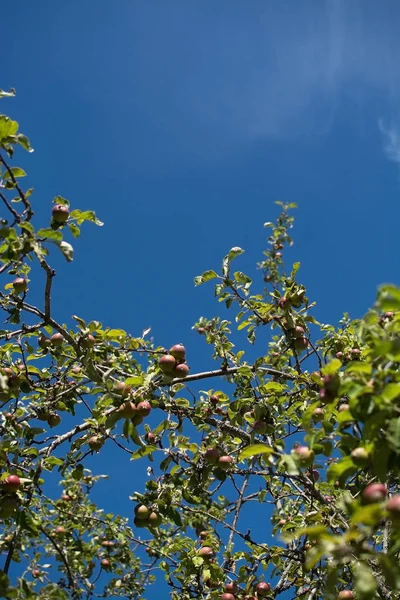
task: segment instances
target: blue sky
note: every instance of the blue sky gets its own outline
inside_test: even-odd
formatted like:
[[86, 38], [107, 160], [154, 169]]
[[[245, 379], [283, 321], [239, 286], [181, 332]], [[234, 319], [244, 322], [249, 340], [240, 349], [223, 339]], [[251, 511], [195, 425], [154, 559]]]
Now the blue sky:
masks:
[[[167, 346], [181, 340], [188, 348], [193, 373], [212, 364], [202, 341], [190, 328], [199, 315], [212, 316], [216, 311], [211, 287], [193, 288], [193, 277], [208, 268], [218, 267], [225, 252], [236, 244], [246, 250], [239, 267], [253, 274], [255, 262], [260, 259], [266, 234], [262, 224], [277, 217], [276, 199], [299, 203], [294, 232], [295, 245], [288, 259], [302, 261], [301, 275], [311, 298], [317, 301], [316, 315], [322, 322], [336, 322], [345, 310], [358, 317], [373, 303], [377, 286], [383, 282], [399, 283], [398, 226], [400, 211], [400, 84], [398, 27], [400, 4], [395, 0], [377, 3], [373, 0], [233, 1], [149, 0], [145, 2], [70, 0], [66, 3], [13, 1], [2, 16], [2, 41], [6, 59], [2, 61], [0, 88], [16, 87], [17, 99], [2, 102], [1, 109], [17, 120], [34, 145], [35, 153], [21, 158], [35, 189], [37, 224], [47, 221], [53, 195], [67, 196], [74, 208], [94, 209], [105, 225], [102, 229], [88, 226], [76, 243], [76, 261], [69, 266], [55, 256], [58, 276], [53, 294], [57, 319], [68, 321], [72, 313], [123, 328], [136, 335], [150, 325], [157, 343]], [[116, 463], [111, 452], [102, 459], [103, 472]]]

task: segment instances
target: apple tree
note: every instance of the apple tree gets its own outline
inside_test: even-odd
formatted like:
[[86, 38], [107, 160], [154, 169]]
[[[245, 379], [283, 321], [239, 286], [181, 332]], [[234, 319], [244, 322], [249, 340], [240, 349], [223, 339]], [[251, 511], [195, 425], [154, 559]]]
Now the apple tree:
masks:
[[[356, 321], [346, 314], [336, 326], [323, 323], [299, 276], [299, 262], [287, 267], [283, 257], [292, 243], [293, 205], [280, 204], [277, 221], [264, 223], [269, 234], [267, 248], [258, 264], [258, 281], [239, 270], [242, 248], [231, 248], [220, 265], [195, 278], [195, 284], [214, 286], [217, 317], [200, 317], [193, 327], [216, 364], [212, 371], [190, 372], [190, 340], [172, 340], [167, 349], [149, 337], [149, 331], [137, 334], [114, 328], [67, 314], [62, 322], [55, 319], [51, 291], [63, 274], [52, 270], [52, 253], [61, 252], [68, 263], [73, 257], [73, 242], [86, 222], [102, 225], [92, 210], [73, 208], [65, 198], [57, 195], [48, 210], [48, 222], [37, 225], [34, 217], [35, 195], [25, 184], [25, 170], [16, 164], [22, 149], [32, 150], [16, 121], [0, 115], [0, 271], [3, 277], [0, 297], [3, 325], [0, 334], [0, 546], [1, 558], [0, 597], [27, 599], [147, 598], [152, 584], [162, 585], [171, 599], [249, 600], [274, 598], [312, 600], [400, 598], [400, 334], [400, 290], [391, 284], [380, 287], [374, 307]], [[107, 473], [89, 471], [88, 458], [107, 452], [110, 443], [116, 446], [133, 471], [142, 465], [148, 475], [145, 485], [138, 490], [132, 480], [130, 514], [109, 514], [93, 501], [97, 484]], [[13, 96], [13, 91], [0, 93], [1, 97]]]

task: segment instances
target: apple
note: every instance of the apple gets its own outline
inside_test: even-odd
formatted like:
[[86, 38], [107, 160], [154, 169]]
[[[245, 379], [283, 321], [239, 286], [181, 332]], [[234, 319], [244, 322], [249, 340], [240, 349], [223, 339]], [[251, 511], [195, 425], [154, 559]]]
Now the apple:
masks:
[[140, 519], [137, 517], [134, 518], [134, 523], [136, 527], [140, 528], [144, 528], [148, 526], [148, 522], [147, 519]]
[[98, 452], [102, 447], [104, 442], [102, 438], [98, 436], [92, 436], [88, 441], [89, 448], [93, 451]]
[[350, 409], [350, 405], [347, 403], [343, 403], [338, 407], [338, 411], [341, 412], [348, 411]]
[[21, 487], [21, 483], [20, 478], [16, 475], [9, 475], [2, 483], [4, 491], [12, 493], [15, 492]]
[[124, 382], [120, 381], [115, 384], [113, 388], [114, 393], [118, 394], [125, 398], [129, 396], [130, 392], [132, 391], [132, 387], [130, 386], [125, 384]]
[[169, 350], [169, 354], [173, 356], [176, 359], [181, 360], [185, 360], [186, 355], [186, 351], [185, 347], [181, 344], [176, 344]]
[[149, 514], [148, 519], [149, 525], [152, 527], [158, 527], [162, 522], [162, 518], [160, 514], [153, 511]]
[[59, 414], [55, 413], [50, 413], [47, 419], [47, 421], [48, 423], [51, 428], [58, 426], [61, 422], [61, 418]]
[[289, 306], [289, 302], [285, 295], [283, 296], [279, 299], [278, 304], [279, 307], [284, 309], [288, 307]]
[[204, 454], [204, 457], [205, 461], [211, 464], [216, 464], [220, 458], [220, 454], [218, 449], [216, 448], [208, 448]]
[[110, 568], [111, 564], [109, 560], [107, 559], [102, 559], [101, 562], [101, 566], [104, 570], [108, 570]]
[[276, 252], [275, 255], [276, 258], [280, 259], [282, 257], [282, 253], [280, 252]]
[[150, 444], [154, 444], [156, 442], [157, 438], [157, 436], [152, 432], [147, 432], [145, 435], [145, 437], [146, 441]]
[[213, 549], [211, 547], [207, 546], [202, 546], [198, 551], [198, 555], [203, 558], [206, 559], [210, 559], [214, 557], [215, 553]]
[[380, 502], [386, 499], [387, 493], [387, 485], [380, 483], [372, 483], [367, 486], [363, 491], [362, 497], [365, 503], [371, 503]]
[[292, 331], [293, 337], [297, 338], [304, 337], [305, 330], [304, 329], [302, 326], [297, 325]]
[[136, 414], [137, 414], [137, 408], [134, 402], [130, 401], [125, 402], [119, 406], [118, 411], [119, 414], [126, 419], [131, 418]]
[[233, 461], [232, 457], [225, 455], [223, 456], [221, 456], [218, 460], [218, 465], [221, 469], [226, 470], [228, 470], [232, 465]]
[[307, 446], [300, 446], [300, 445], [294, 449], [294, 454], [298, 457], [300, 464], [309, 466], [313, 463], [314, 459], [314, 451]]
[[56, 204], [52, 209], [52, 216], [54, 220], [58, 223], [64, 223], [68, 220], [69, 214], [69, 210], [67, 206], [62, 204]]
[[392, 519], [400, 522], [400, 495], [396, 495], [391, 497], [388, 501], [386, 505], [386, 508], [389, 514]]
[[159, 360], [159, 366], [164, 373], [171, 373], [176, 366], [176, 360], [173, 355], [167, 354], [162, 356]]
[[73, 501], [73, 497], [67, 494], [63, 494], [61, 497], [61, 500], [67, 502], [71, 502]]
[[220, 597], [221, 599], [222, 600], [235, 600], [235, 596], [231, 593], [225, 592], [226, 593], [222, 593]]
[[198, 537], [201, 539], [205, 539], [207, 537], [208, 533], [206, 530], [203, 530], [198, 532]]
[[96, 342], [96, 340], [94, 336], [90, 334], [89, 334], [81, 339], [81, 343], [82, 347], [86, 349], [90, 349], [94, 347]]
[[325, 412], [324, 408], [318, 407], [314, 409], [312, 414], [315, 421], [319, 421], [323, 419]]
[[340, 378], [338, 374], [331, 374], [329, 375], [325, 375], [323, 378], [323, 384], [324, 388], [333, 394], [337, 394], [338, 391], [340, 386]]
[[361, 350], [357, 348], [352, 348], [350, 352], [352, 358], [358, 358], [360, 356], [361, 352]]
[[198, 329], [197, 327], [197, 332], [201, 335], [205, 334], [206, 331], [204, 327], [199, 327]]
[[268, 583], [264, 582], [261, 582], [257, 584], [256, 589], [257, 596], [262, 597], [267, 596], [270, 590], [270, 586]]
[[282, 526], [286, 524], [287, 520], [285, 519], [280, 519], [278, 523], [279, 526]]
[[344, 590], [340, 591], [337, 597], [337, 600], [350, 600], [354, 599], [354, 593], [350, 590]]
[[18, 277], [14, 279], [12, 283], [14, 291], [17, 294], [21, 293], [26, 291], [27, 287], [27, 282], [26, 278]]
[[351, 457], [354, 463], [358, 466], [365, 466], [368, 464], [370, 459], [368, 451], [364, 448], [362, 447], [358, 447], [354, 449], [353, 449], [351, 453]]
[[259, 420], [261, 421], [256, 421], [253, 426], [253, 431], [258, 434], [265, 434], [267, 430], [267, 424], [263, 421]]
[[54, 346], [58, 347], [62, 345], [64, 341], [64, 338], [62, 334], [58, 332], [54, 334], [53, 334], [50, 339], [53, 346]]
[[144, 505], [143, 504], [141, 505], [137, 505], [134, 510], [135, 516], [140, 520], [147, 520], [149, 516], [150, 512], [148, 508]]
[[55, 534], [59, 537], [64, 537], [64, 536], [66, 532], [65, 528], [62, 526], [57, 526], [55, 530]]
[[236, 593], [238, 587], [236, 582], [229, 582], [225, 584], [225, 591], [227, 592]]
[[142, 401], [138, 403], [137, 407], [136, 407], [139, 414], [143, 416], [147, 416], [150, 414], [151, 410], [151, 404], [147, 401]]
[[180, 363], [182, 364], [178, 364], [173, 370], [172, 373], [173, 377], [178, 378], [184, 378], [188, 375], [190, 370], [187, 364], [183, 363]]
[[215, 405], [214, 406], [218, 405], [219, 401], [219, 397], [214, 394], [212, 395], [211, 395], [209, 399], [211, 404]]
[[37, 569], [35, 569], [32, 571], [32, 575], [35, 579], [36, 578], [40, 577], [41, 573], [41, 571]]
[[299, 337], [294, 340], [294, 344], [293, 344], [296, 350], [301, 351], [306, 350], [309, 344], [307, 337]]

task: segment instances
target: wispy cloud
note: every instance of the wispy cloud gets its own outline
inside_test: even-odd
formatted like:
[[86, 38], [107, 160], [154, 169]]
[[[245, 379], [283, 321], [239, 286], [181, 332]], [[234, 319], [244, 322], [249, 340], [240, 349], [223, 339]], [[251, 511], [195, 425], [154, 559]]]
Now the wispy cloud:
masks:
[[384, 150], [386, 155], [389, 160], [395, 163], [400, 166], [400, 128], [392, 123], [389, 125], [385, 125], [383, 119], [379, 119], [378, 123], [379, 129], [383, 137], [384, 143]]

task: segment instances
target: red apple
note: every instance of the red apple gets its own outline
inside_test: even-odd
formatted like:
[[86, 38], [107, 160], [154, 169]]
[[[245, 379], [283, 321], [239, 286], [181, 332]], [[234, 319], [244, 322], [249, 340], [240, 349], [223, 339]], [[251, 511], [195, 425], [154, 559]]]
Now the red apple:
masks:
[[67, 494], [63, 494], [61, 497], [61, 501], [62, 500], [66, 502], [71, 502], [73, 501], [73, 497]]
[[348, 411], [350, 409], [350, 405], [347, 403], [343, 403], [338, 407], [338, 411], [341, 412]]
[[215, 553], [213, 549], [211, 547], [207, 546], [202, 546], [198, 551], [198, 555], [205, 559], [210, 559], [214, 557]]
[[231, 593], [225, 592], [226, 593], [222, 593], [220, 597], [221, 599], [222, 600], [235, 600], [235, 596]]
[[139, 414], [143, 416], [147, 416], [150, 414], [151, 410], [151, 404], [147, 401], [142, 401], [140, 402], [139, 402], [136, 408], [137, 408]]
[[101, 566], [104, 570], [108, 570], [110, 567], [110, 561], [107, 559], [102, 559], [101, 562]]
[[399, 521], [400, 519], [400, 495], [396, 495], [391, 497], [388, 501], [386, 505], [386, 508], [390, 516], [393, 520]]
[[211, 404], [215, 405], [214, 406], [218, 405], [219, 401], [219, 397], [214, 394], [212, 395], [211, 395], [209, 399]]
[[297, 325], [292, 331], [293, 337], [297, 338], [304, 337], [305, 330], [304, 329], [302, 326]]
[[32, 575], [35, 579], [36, 578], [40, 577], [41, 573], [41, 571], [37, 569], [35, 569], [32, 571]]
[[86, 349], [90, 349], [94, 347], [96, 342], [96, 340], [94, 336], [90, 334], [89, 334], [81, 339], [81, 343], [82, 347]]
[[187, 364], [183, 363], [182, 363], [180, 364], [179, 364], [173, 369], [172, 374], [175, 378], [185, 378], [189, 374], [189, 370], [190, 370]]
[[316, 421], [322, 420], [324, 416], [325, 412], [326, 411], [322, 408], [318, 407], [314, 409], [312, 415], [313, 413], [313, 419]]
[[159, 360], [159, 366], [163, 372], [167, 373], [171, 373], [171, 372], [176, 366], [176, 360], [172, 355], [168, 354], [162, 356]]
[[38, 339], [38, 344], [41, 349], [48, 349], [52, 342], [51, 341], [48, 337], [44, 335], [40, 335]]
[[130, 385], [126, 385], [124, 382], [120, 381], [115, 384], [113, 388], [114, 393], [118, 394], [125, 398], [129, 396], [130, 392], [132, 391], [132, 387]]
[[373, 503], [380, 502], [385, 500], [387, 496], [387, 485], [380, 483], [372, 483], [367, 486], [363, 491], [362, 497], [365, 503]]
[[10, 475], [2, 482], [3, 488], [4, 490], [11, 493], [16, 492], [21, 487], [21, 483], [20, 478], [16, 475]]
[[185, 347], [181, 344], [176, 344], [170, 349], [169, 354], [171, 355], [176, 359], [180, 360], [184, 360], [186, 356], [186, 351]]
[[50, 339], [53, 346], [54, 346], [58, 347], [62, 345], [64, 341], [64, 338], [62, 334], [58, 332], [54, 334], [53, 334]]
[[295, 349], [299, 351], [303, 351], [306, 350], [309, 344], [308, 339], [305, 337], [299, 337], [294, 340], [294, 345]]
[[204, 327], [199, 327], [198, 329], [197, 327], [197, 332], [201, 335], [203, 335], [206, 331]]
[[150, 444], [154, 444], [156, 442], [157, 438], [157, 436], [152, 432], [147, 432], [145, 435], [145, 437], [146, 441]]
[[119, 414], [126, 419], [131, 418], [136, 414], [137, 414], [137, 408], [134, 402], [130, 401], [126, 401], [119, 406], [118, 410], [118, 414]]
[[26, 278], [18, 277], [14, 279], [12, 283], [14, 291], [17, 294], [21, 293], [26, 291], [27, 287], [27, 282]]
[[289, 306], [289, 302], [286, 296], [282, 296], [279, 300], [278, 302], [278, 306], [281, 308], [286, 308]]
[[227, 592], [236, 593], [238, 587], [236, 582], [227, 582], [225, 585], [225, 591]]
[[350, 590], [344, 590], [340, 591], [337, 597], [337, 600], [350, 600], [354, 599], [354, 593]]
[[64, 223], [68, 220], [69, 214], [69, 210], [67, 206], [62, 204], [56, 204], [52, 209], [52, 216], [54, 220], [58, 223]]
[[56, 535], [59, 537], [64, 537], [64, 536], [66, 532], [65, 528], [62, 526], [57, 526], [55, 530]]
[[257, 584], [256, 589], [257, 596], [262, 597], [267, 596], [270, 590], [270, 586], [268, 583], [264, 582], [261, 582]]

